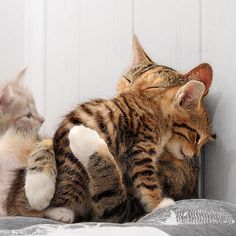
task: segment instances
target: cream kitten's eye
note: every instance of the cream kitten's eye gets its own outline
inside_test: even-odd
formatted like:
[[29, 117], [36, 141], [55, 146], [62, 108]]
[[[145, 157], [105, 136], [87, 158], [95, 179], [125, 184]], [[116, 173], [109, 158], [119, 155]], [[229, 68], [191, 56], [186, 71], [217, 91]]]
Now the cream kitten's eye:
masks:
[[32, 117], [32, 113], [30, 112], [25, 116], [29, 119], [33, 118]]

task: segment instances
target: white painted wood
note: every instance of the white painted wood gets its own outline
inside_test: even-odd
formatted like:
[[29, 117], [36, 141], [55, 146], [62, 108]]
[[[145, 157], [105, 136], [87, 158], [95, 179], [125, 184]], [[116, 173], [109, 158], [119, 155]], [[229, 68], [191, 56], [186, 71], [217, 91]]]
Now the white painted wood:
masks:
[[48, 133], [52, 134], [63, 116], [72, 109], [79, 99], [79, 68], [80, 60], [79, 62], [80, 40], [80, 10], [81, 0], [69, 0], [71, 1], [63, 0], [52, 0], [47, 1], [46, 12], [46, 68], [46, 128]]
[[217, 135], [217, 142], [208, 145], [205, 151], [206, 164], [205, 171], [205, 192], [207, 198], [213, 198], [236, 203], [236, 147], [235, 143], [236, 137], [236, 85], [235, 80], [236, 58], [236, 8], [236, 1], [232, 0], [225, 1], [215, 0], [202, 0], [202, 59], [211, 63], [214, 70], [214, 79], [211, 91], [208, 97], [208, 105], [213, 121], [214, 129]]
[[85, 100], [89, 98], [114, 96], [116, 84], [122, 73], [131, 63], [131, 54], [132, 24], [132, 1], [130, 0], [115, 1], [105, 0], [96, 1], [92, 0], [83, 0], [81, 7], [81, 27], [80, 50], [80, 83], [79, 87], [80, 91], [80, 97], [81, 101]]
[[168, 65], [178, 70], [186, 72], [199, 63], [199, 58], [200, 46], [199, 42], [200, 34], [200, 18], [199, 1], [193, 0], [186, 1], [184, 0], [177, 1], [173, 0], [145, 0], [147, 1], [139, 0], [135, 0], [134, 8], [135, 12], [134, 23], [135, 21], [134, 30], [139, 37], [141, 42], [146, 50], [157, 63]]
[[25, 64], [25, 0], [10, 0], [6, 1], [0, 1], [0, 33], [1, 31], [0, 38], [0, 81], [9, 79], [15, 76], [15, 75]]
[[46, 125], [48, 133], [52, 133], [61, 116], [65, 114], [76, 104], [80, 101], [90, 98], [99, 97], [105, 97], [114, 95], [117, 80], [121, 75], [123, 70], [129, 65], [131, 56], [132, 16], [132, 1], [124, 1], [120, 2], [104, 0], [102, 1], [51, 1], [47, 2], [47, 36], [46, 77], [47, 78], [46, 91], [47, 102], [46, 107]]
[[[46, 96], [45, 95], [46, 81], [46, 31], [45, 33], [46, 20], [45, 16], [46, 12], [46, 0], [40, 0], [34, 1], [30, 0], [26, 0], [25, 3], [25, 63], [28, 67], [26, 75], [27, 79], [26, 83], [32, 91], [34, 95], [39, 112], [45, 117], [46, 111]], [[42, 133], [46, 133], [44, 124], [42, 129]]]

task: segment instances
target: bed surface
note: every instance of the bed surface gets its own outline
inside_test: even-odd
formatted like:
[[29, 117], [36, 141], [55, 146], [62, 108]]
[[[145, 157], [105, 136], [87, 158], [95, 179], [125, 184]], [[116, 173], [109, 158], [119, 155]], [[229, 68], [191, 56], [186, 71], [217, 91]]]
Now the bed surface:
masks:
[[220, 235], [229, 236], [236, 235], [236, 205], [218, 201], [199, 199], [187, 200], [177, 201], [176, 205], [155, 211], [140, 219], [136, 222], [125, 224], [90, 223], [65, 224], [61, 224], [57, 222], [45, 219], [21, 217], [8, 217], [0, 218], [0, 235], [73, 235], [84, 235], [109, 236], [124, 235], [132, 236], [143, 235], [153, 235], [158, 236], [175, 235], [179, 236], [190, 235]]

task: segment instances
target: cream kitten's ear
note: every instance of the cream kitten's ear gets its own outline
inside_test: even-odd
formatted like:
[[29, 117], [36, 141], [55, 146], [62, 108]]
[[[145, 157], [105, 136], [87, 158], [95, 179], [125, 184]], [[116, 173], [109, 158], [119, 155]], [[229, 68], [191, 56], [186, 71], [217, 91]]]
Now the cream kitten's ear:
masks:
[[142, 47], [139, 41], [137, 36], [135, 34], [133, 37], [133, 65], [134, 67], [138, 65], [145, 64], [153, 63], [153, 62], [150, 58], [146, 53]]
[[10, 85], [7, 85], [2, 91], [0, 95], [0, 113], [2, 113], [6, 107], [10, 105], [14, 100], [14, 96], [11, 88]]
[[13, 83], [16, 85], [19, 85], [17, 86], [21, 85], [24, 78], [27, 70], [28, 68], [28, 66], [27, 66], [23, 68], [17, 75]]
[[205, 90], [204, 97], [207, 94], [211, 85], [213, 76], [213, 72], [212, 68], [209, 64], [205, 63], [199, 65], [193, 69], [185, 75], [186, 78], [192, 80], [196, 80], [202, 82], [205, 86]]
[[177, 105], [186, 110], [196, 109], [200, 106], [201, 100], [203, 96], [205, 91], [205, 87], [203, 83], [198, 81], [193, 81], [195, 80], [191, 81], [190, 81], [182, 87], [179, 90], [176, 95], [176, 99]]

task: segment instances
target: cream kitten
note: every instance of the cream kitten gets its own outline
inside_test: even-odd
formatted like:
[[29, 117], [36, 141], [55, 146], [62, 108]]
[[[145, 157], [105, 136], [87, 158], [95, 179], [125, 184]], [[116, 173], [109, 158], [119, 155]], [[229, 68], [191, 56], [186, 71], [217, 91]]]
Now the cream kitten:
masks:
[[38, 112], [31, 92], [23, 86], [21, 81], [25, 73], [26, 69], [25, 69], [20, 72], [15, 80], [7, 82], [0, 87], [0, 216], [5, 215], [6, 213], [3, 206], [7, 195], [9, 185], [13, 176], [13, 171], [18, 168], [26, 167], [27, 163], [27, 158], [34, 147], [38, 140], [38, 132], [44, 120], [44, 119]]

